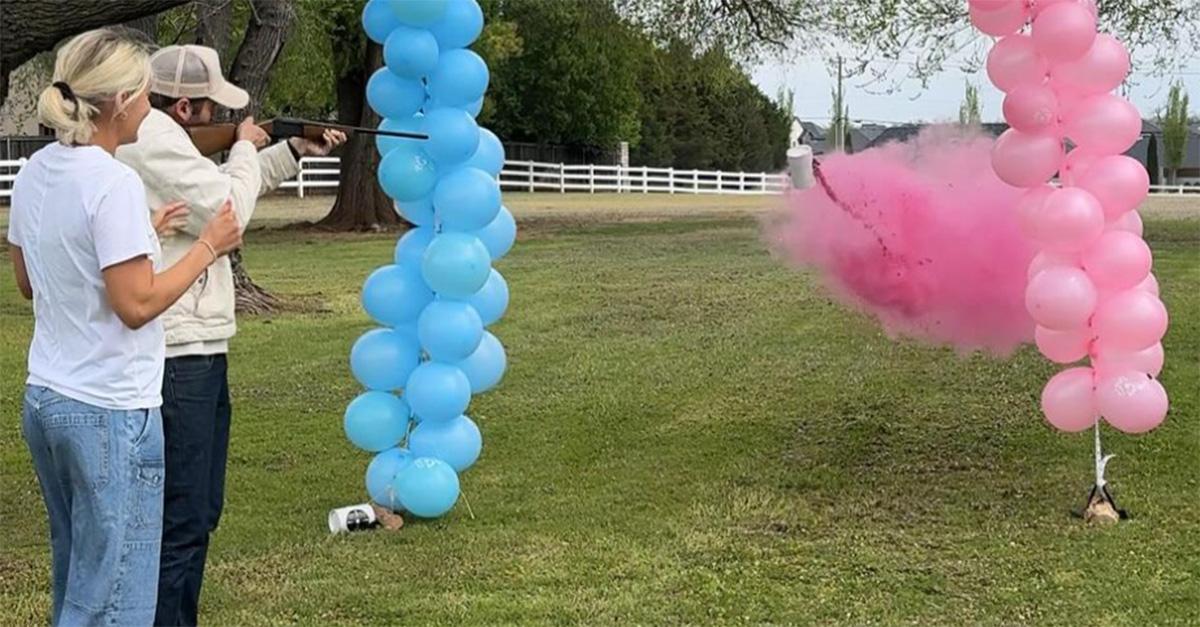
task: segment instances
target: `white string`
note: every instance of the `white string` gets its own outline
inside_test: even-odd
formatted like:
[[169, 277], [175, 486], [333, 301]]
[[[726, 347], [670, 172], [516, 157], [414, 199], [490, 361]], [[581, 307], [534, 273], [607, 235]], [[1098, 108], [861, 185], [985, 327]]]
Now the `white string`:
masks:
[[1103, 456], [1102, 451], [1100, 435], [1100, 422], [1097, 418], [1094, 429], [1095, 438], [1094, 453], [1095, 457], [1096, 489], [1101, 491], [1106, 486], [1105, 471], [1107, 463], [1115, 456], [1111, 454]]

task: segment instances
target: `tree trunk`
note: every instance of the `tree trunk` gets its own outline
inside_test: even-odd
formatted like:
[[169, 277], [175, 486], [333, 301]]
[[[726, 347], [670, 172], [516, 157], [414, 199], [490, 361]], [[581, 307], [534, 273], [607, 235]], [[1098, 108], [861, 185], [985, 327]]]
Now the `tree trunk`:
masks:
[[[251, 0], [252, 13], [245, 36], [234, 58], [229, 75], [230, 82], [246, 90], [250, 96], [250, 105], [237, 116], [256, 115], [261, 109], [270, 81], [270, 73], [281, 52], [295, 19], [295, 11], [291, 0]], [[265, 289], [255, 283], [246, 270], [240, 251], [230, 256], [235, 286], [236, 310], [241, 313], [262, 314], [274, 312], [280, 304], [280, 300]], [[218, 21], [224, 18], [218, 10], [212, 17]], [[207, 25], [214, 30], [220, 27], [216, 21]]]
[[230, 81], [248, 92], [250, 96], [250, 106], [241, 113], [256, 116], [261, 110], [270, 82], [271, 70], [278, 59], [295, 20], [296, 15], [292, 0], [251, 0], [252, 14], [242, 43], [233, 61], [229, 75]]
[[229, 48], [233, 16], [233, 0], [196, 0], [193, 8], [197, 22], [196, 33], [196, 44], [206, 46], [217, 50], [226, 69], [230, 67], [229, 63], [226, 59]]
[[52, 0], [20, 1], [0, 0], [0, 105], [7, 98], [9, 73], [40, 52], [50, 50], [63, 38], [106, 25], [128, 22], [144, 16], [156, 14], [191, 0], [111, 0], [84, 2], [73, 0]]
[[123, 26], [142, 32], [153, 42], [157, 42], [159, 18], [158, 14], [151, 14], [126, 22]]
[[[379, 186], [376, 173], [380, 160], [373, 136], [356, 134], [351, 136], [342, 154], [340, 180], [336, 200], [329, 214], [316, 224], [321, 227], [338, 230], [374, 230], [400, 224], [402, 220], [394, 210], [392, 201]], [[368, 43], [365, 62], [356, 68], [351, 68], [338, 79], [337, 92], [340, 123], [375, 128], [381, 120], [367, 104], [365, 98], [365, 86], [373, 72], [382, 66], [382, 47], [374, 43]]]
[[272, 313], [278, 310], [282, 303], [279, 298], [255, 283], [246, 271], [240, 249], [230, 254], [235, 290], [235, 309], [238, 313], [259, 315]]

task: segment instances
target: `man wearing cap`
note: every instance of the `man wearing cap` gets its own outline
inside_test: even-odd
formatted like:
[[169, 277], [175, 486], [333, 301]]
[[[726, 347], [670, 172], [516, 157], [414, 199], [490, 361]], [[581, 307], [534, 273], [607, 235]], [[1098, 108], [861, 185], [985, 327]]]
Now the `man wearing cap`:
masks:
[[[228, 341], [236, 332], [234, 283], [229, 258], [221, 257], [163, 317], [167, 345], [162, 408], [166, 464], [163, 531], [156, 625], [195, 625], [210, 532], [216, 528], [222, 509], [231, 413], [227, 375]], [[190, 45], [164, 47], [152, 56], [151, 102], [154, 108], [139, 127], [138, 142], [118, 149], [116, 157], [137, 171], [145, 184], [150, 207], [163, 206], [165, 200], [186, 202], [189, 212], [175, 233], [162, 237], [164, 261], [171, 264], [192, 246], [203, 226], [229, 198], [243, 228], [251, 218], [258, 197], [298, 174], [301, 156], [327, 154], [346, 139], [340, 131], [328, 131], [320, 144], [299, 137], [267, 148], [271, 138], [249, 118], [240, 123], [226, 162], [219, 166], [201, 154], [190, 139], [185, 127], [209, 124], [216, 104], [235, 110], [249, 105], [248, 93], [224, 80], [217, 52], [211, 48]]]

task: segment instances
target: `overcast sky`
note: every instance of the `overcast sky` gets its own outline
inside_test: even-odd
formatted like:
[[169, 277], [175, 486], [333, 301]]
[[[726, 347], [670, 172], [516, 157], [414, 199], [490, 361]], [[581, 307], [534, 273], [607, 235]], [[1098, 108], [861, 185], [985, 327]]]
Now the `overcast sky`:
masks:
[[[903, 82], [896, 94], [880, 94], [886, 86], [861, 77], [851, 78], [844, 82], [851, 118], [856, 121], [898, 122], [957, 120], [959, 107], [962, 103], [966, 80], [980, 87], [981, 111], [984, 121], [1000, 121], [1003, 94], [989, 83], [985, 72], [969, 74], [956, 67], [948, 69], [936, 77], [923, 89], [918, 81]], [[784, 84], [794, 90], [796, 115], [802, 119], [825, 124], [829, 121], [835, 72], [819, 55], [801, 56], [793, 61], [769, 61], [756, 68], [752, 75], [754, 81], [768, 95], [774, 97]], [[1182, 79], [1190, 97], [1193, 115], [1200, 110], [1200, 52], [1196, 53], [1184, 68], [1173, 76], [1154, 77], [1137, 72], [1136, 61], [1128, 95], [1145, 117], [1152, 117], [1165, 103], [1168, 86], [1173, 78]]]

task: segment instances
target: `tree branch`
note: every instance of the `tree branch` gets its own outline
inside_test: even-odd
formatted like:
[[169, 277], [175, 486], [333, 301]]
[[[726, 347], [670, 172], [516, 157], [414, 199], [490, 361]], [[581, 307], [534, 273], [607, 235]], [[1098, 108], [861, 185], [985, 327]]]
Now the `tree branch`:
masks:
[[127, 22], [184, 4], [190, 0], [112, 0], [85, 2], [70, 0], [39, 0], [35, 2], [0, 2], [0, 77], [0, 105], [6, 99], [9, 73], [39, 53], [50, 50], [64, 38], [98, 27]]

